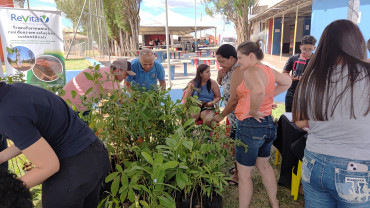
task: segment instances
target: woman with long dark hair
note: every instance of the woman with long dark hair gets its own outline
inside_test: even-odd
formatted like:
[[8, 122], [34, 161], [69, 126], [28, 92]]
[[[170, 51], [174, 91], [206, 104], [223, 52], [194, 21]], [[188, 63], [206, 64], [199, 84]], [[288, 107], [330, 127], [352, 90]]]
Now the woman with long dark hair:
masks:
[[357, 25], [347, 20], [337, 20], [328, 25], [323, 32], [316, 51], [311, 60], [299, 84], [293, 103], [293, 119], [299, 127], [309, 127], [308, 136], [302, 168], [302, 182], [305, 195], [305, 208], [328, 207], [370, 207], [370, 135], [370, 64], [366, 60], [366, 46], [364, 38]]
[[215, 114], [213, 110], [215, 104], [221, 100], [221, 96], [220, 89], [216, 81], [210, 78], [211, 76], [210, 67], [205, 64], [200, 64], [197, 68], [196, 77], [189, 82], [185, 93], [184, 98], [185, 99], [192, 96], [197, 96], [199, 101], [201, 102], [201, 112], [196, 115], [192, 115], [193, 118], [197, 120], [200, 118], [205, 124], [210, 125], [212, 119]]
[[239, 180], [239, 207], [244, 208], [249, 207], [253, 194], [253, 189], [252, 172], [255, 165], [261, 175], [263, 183], [266, 189], [272, 208], [279, 208], [279, 203], [276, 196], [277, 192], [277, 187], [275, 173], [269, 161], [272, 143], [276, 137], [276, 129], [273, 122], [272, 113], [273, 97], [287, 90], [292, 83], [291, 78], [280, 73], [261, 63], [264, 56], [259, 42], [244, 42], [238, 46], [237, 52], [240, 68], [244, 70], [244, 80], [240, 83], [236, 89], [236, 93], [238, 100], [235, 110], [235, 114], [237, 118], [237, 125], [236, 138], [241, 140], [248, 147], [247, 152], [244, 146], [236, 146], [236, 158]]

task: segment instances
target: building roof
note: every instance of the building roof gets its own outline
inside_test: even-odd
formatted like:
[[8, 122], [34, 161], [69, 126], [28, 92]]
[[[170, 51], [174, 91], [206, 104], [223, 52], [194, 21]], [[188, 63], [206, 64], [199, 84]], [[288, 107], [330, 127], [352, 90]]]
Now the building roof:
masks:
[[298, 6], [298, 10], [299, 16], [311, 15], [312, 11], [312, 0], [282, 0], [282, 1], [260, 13], [255, 15], [251, 15], [249, 19], [251, 23], [252, 22], [264, 21], [273, 17], [277, 18], [278, 17], [282, 17], [284, 12], [284, 17], [296, 16], [296, 10]]
[[[170, 11], [168, 13], [168, 24], [169, 34], [176, 35], [183, 35], [195, 32], [195, 21], [192, 19], [174, 12]], [[143, 35], [150, 34], [165, 34], [166, 16], [165, 12], [148, 21], [140, 23], [139, 32], [139, 34]], [[216, 28], [215, 26], [197, 23], [197, 31]]]

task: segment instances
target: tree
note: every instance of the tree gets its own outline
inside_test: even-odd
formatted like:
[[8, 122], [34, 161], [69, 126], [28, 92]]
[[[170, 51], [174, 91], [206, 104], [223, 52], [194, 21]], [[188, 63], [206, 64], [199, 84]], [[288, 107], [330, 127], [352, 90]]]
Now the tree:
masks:
[[256, 0], [201, 0], [206, 6], [206, 12], [208, 15], [213, 16], [216, 14], [221, 14], [224, 18], [226, 22], [230, 21], [234, 23], [234, 25], [237, 35], [237, 40], [238, 44], [247, 40], [249, 40], [250, 36], [250, 26], [248, 22], [248, 15], [252, 7], [256, 4]]
[[[107, 29], [110, 45], [111, 54], [116, 55], [126, 55], [128, 50], [138, 50], [138, 39], [140, 18], [139, 15], [141, 0], [103, 0], [106, 23], [107, 23]], [[76, 26], [85, 0], [55, 0], [58, 9], [62, 11], [66, 14], [66, 18], [70, 19], [73, 23], [74, 27]], [[97, 29], [95, 20], [90, 26], [88, 19], [88, 15], [82, 15], [80, 26], [85, 32], [92, 26]], [[91, 8], [93, 15], [96, 8], [96, 0], [87, 0], [84, 12], [89, 14], [88, 9], [89, 1], [91, 1]], [[97, 37], [95, 29], [93, 36]]]
[[105, 13], [107, 17], [107, 21], [108, 33], [109, 37], [113, 39], [114, 45], [118, 45], [116, 44], [119, 43], [121, 52], [119, 53], [122, 55], [126, 55], [129, 50], [138, 50], [138, 44], [139, 28], [140, 18], [139, 13], [142, 0], [104, 0]]

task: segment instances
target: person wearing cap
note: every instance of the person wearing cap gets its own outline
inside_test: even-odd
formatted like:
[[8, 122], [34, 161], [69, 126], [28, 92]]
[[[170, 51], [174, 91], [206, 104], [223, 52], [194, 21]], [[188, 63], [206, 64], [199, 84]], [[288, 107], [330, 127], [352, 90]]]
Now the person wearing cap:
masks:
[[[83, 112], [83, 115], [88, 115], [89, 111], [88, 107], [82, 104], [81, 97], [92, 87], [91, 92], [85, 96], [89, 99], [98, 97], [100, 92], [100, 87], [101, 83], [95, 83], [91, 80], [87, 79], [85, 73], [93, 74], [94, 69], [85, 69], [77, 75], [65, 85], [63, 89], [66, 93], [62, 97], [64, 100], [69, 101], [70, 106], [78, 112]], [[118, 84], [128, 77], [128, 75], [135, 76], [135, 73], [131, 69], [131, 63], [124, 59], [117, 59], [108, 67], [103, 67], [98, 70], [102, 77], [99, 79], [103, 81], [102, 86], [104, 90], [104, 93], [109, 93], [116, 89], [120, 89], [119, 88]], [[72, 91], [77, 92], [74, 97]]]
[[156, 60], [153, 52], [149, 49], [145, 48], [140, 51], [139, 58], [134, 59], [131, 64], [132, 71], [137, 75], [129, 75], [127, 79], [126, 78], [124, 83], [127, 89], [130, 90], [132, 85], [142, 89], [145, 88], [146, 90], [155, 89], [157, 88], [157, 83], [159, 80], [159, 84], [162, 89], [166, 88], [165, 76], [165, 72], [163, 67], [160, 62]]

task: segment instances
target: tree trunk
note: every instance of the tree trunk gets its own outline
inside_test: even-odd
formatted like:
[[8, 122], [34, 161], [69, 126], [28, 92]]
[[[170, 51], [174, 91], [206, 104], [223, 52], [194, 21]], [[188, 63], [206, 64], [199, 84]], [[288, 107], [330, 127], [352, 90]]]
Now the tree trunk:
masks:
[[248, 26], [248, 22], [243, 19], [243, 18], [238, 16], [238, 21], [233, 23], [237, 34], [237, 43], [238, 45], [243, 42], [249, 40], [248, 31], [249, 31]]
[[119, 33], [120, 49], [120, 53], [118, 53], [122, 56], [124, 56], [125, 50], [126, 52], [125, 48], [124, 39], [124, 35], [126, 38], [126, 34], [121, 30], [123, 29], [119, 29]]

